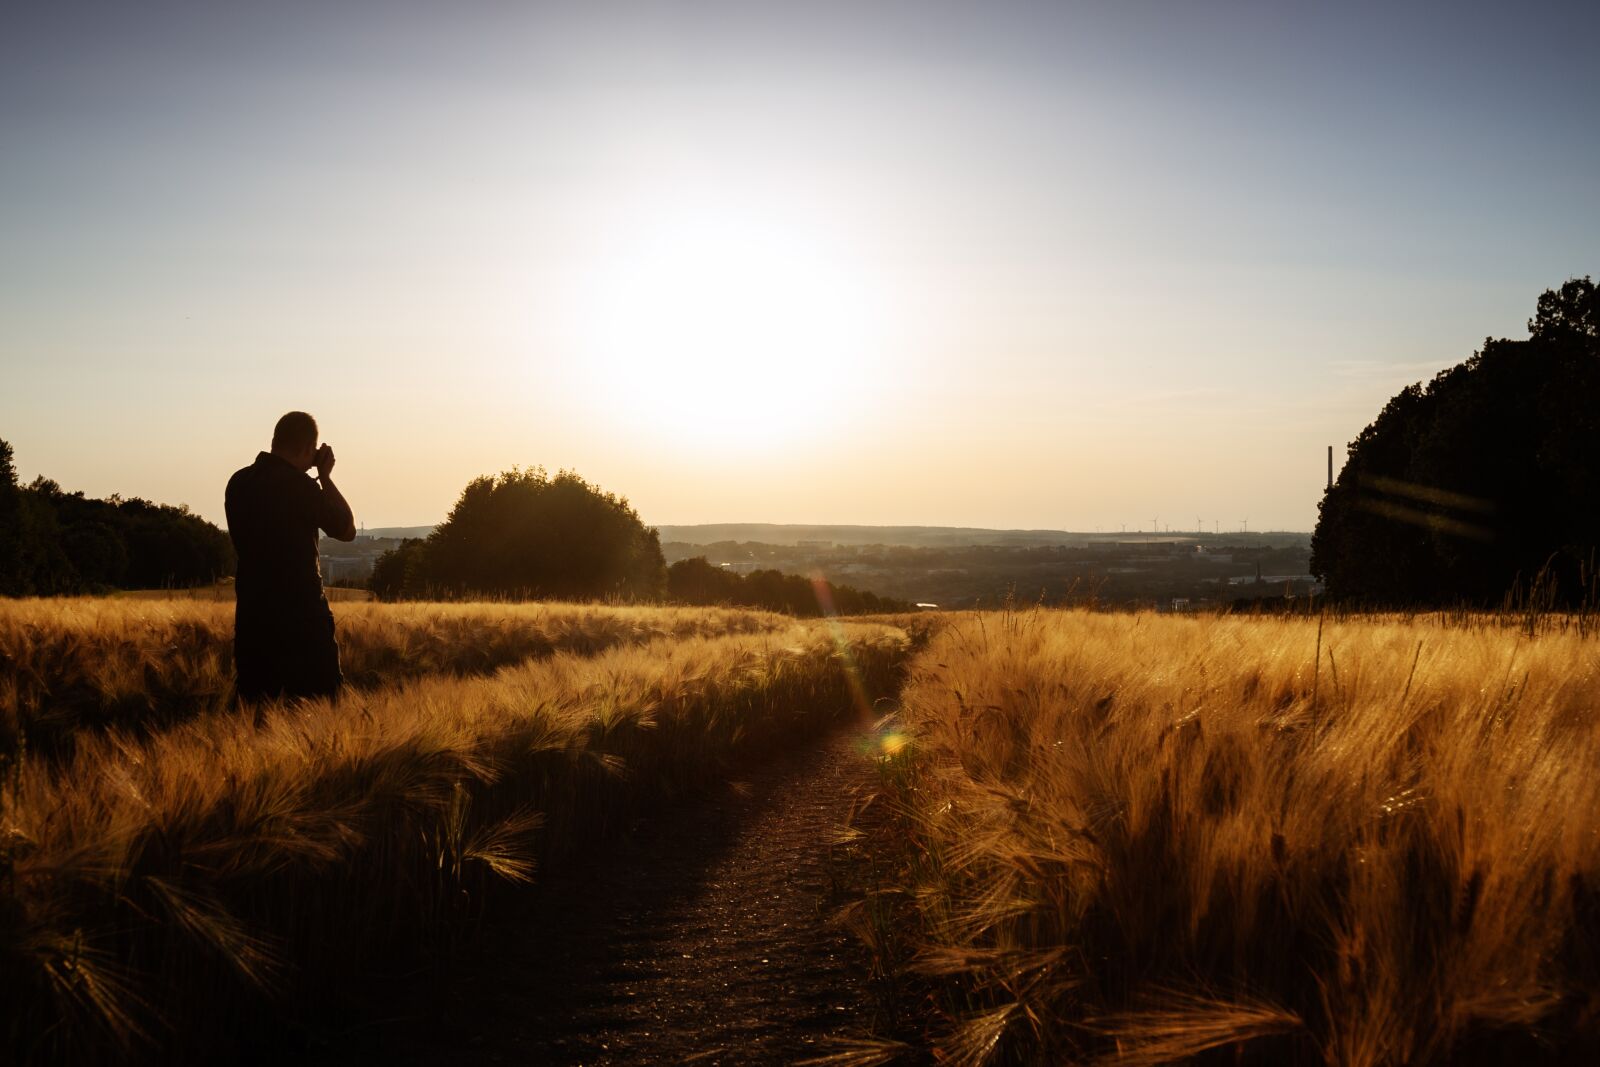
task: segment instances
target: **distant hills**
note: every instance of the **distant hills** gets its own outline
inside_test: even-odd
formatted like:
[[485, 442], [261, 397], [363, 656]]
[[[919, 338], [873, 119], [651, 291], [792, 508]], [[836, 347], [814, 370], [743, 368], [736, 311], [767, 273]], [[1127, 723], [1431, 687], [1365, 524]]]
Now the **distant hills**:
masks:
[[426, 538], [435, 528], [432, 524], [423, 526], [369, 528], [361, 531], [364, 536], [371, 538], [392, 538], [396, 539], [413, 538]]
[[1038, 545], [1071, 543], [1095, 537], [1052, 530], [1001, 530], [976, 528], [921, 526], [821, 525], [757, 523], [722, 523], [657, 527], [662, 542], [709, 544], [730, 541], [792, 546], [807, 542], [830, 542], [840, 545], [885, 545], [919, 547], [943, 547], [963, 545]]
[[[930, 526], [819, 525], [757, 523], [720, 523], [716, 524], [664, 525], [657, 527], [662, 543], [708, 545], [723, 542], [752, 542], [793, 547], [808, 542], [830, 542], [836, 545], [874, 545], [920, 547], [953, 547], [975, 545], [1026, 547], [1136, 541], [1161, 542], [1173, 541], [1293, 543], [1305, 540], [1309, 533], [1227, 533], [1198, 537], [1192, 532], [1174, 530], [1160, 534], [1129, 532], [1086, 533], [1043, 529], [1023, 530]], [[369, 528], [363, 532], [371, 538], [422, 538], [432, 532], [434, 526]]]
[[830, 542], [836, 545], [874, 545], [920, 547], [952, 547], [976, 545], [1022, 547], [1067, 545], [1138, 541], [1155, 542], [1196, 541], [1303, 542], [1310, 534], [1303, 533], [1197, 534], [1178, 530], [1157, 534], [1126, 532], [1088, 533], [1044, 529], [1022, 530], [928, 526], [813, 525], [752, 523], [658, 526], [661, 541], [705, 545], [731, 541], [793, 546], [809, 542]]

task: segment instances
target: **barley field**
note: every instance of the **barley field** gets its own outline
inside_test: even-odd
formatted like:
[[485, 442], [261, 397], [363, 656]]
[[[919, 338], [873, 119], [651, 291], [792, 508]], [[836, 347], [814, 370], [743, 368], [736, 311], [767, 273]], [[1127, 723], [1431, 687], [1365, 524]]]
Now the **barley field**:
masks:
[[[879, 625], [803, 623], [757, 613], [667, 609], [372, 606], [339, 614], [347, 649], [370, 643], [374, 663], [434, 654], [432, 671], [408, 680], [348, 691], [339, 705], [313, 701], [256, 714], [214, 707], [141, 730], [80, 728], [55, 760], [13, 759], [0, 790], [0, 1009], [5, 1045], [24, 1062], [214, 1061], [284, 1025], [337, 1004], [366, 968], [443, 951], [482, 921], [495, 883], [520, 883], [618, 835], [643, 807], [725, 779], [742, 765], [858, 714], [897, 689], [909, 646], [901, 631]], [[203, 690], [222, 669], [220, 617], [201, 604], [164, 605], [143, 617], [114, 604], [13, 604], [0, 631], [87, 669], [102, 655], [109, 675], [172, 676]], [[32, 661], [26, 652], [6, 660], [8, 692], [23, 691], [16, 675]], [[488, 662], [514, 648], [521, 660], [486, 673]], [[469, 647], [440, 656], [453, 641]]]
[[[0, 600], [0, 767], [24, 751], [41, 758], [58, 758], [88, 731], [114, 728], [138, 733], [163, 728], [193, 716], [225, 709], [233, 700], [232, 605], [193, 600], [72, 598]], [[641, 608], [554, 604], [333, 604], [346, 683], [363, 689], [434, 674], [471, 675], [562, 651], [587, 654], [668, 637], [767, 632], [789, 625], [788, 617], [756, 611], [712, 608]]]
[[1506, 625], [1504, 620], [1211, 618], [1034, 611], [951, 617], [918, 659], [902, 699], [907, 744], [885, 769], [903, 851], [896, 879], [879, 887], [866, 928], [885, 965], [920, 976], [942, 1007], [934, 1045], [948, 1063], [1236, 1063], [1337, 1065], [1600, 1062], [1600, 643], [1572, 628]]
[[[235, 603], [236, 593], [233, 579], [229, 578], [214, 584], [187, 588], [119, 590], [108, 595], [120, 599], [165, 600], [196, 600]], [[371, 602], [376, 599], [370, 590], [337, 586], [326, 586], [323, 592], [330, 602]]]
[[875, 886], [851, 911], [885, 974], [898, 975], [935, 1059], [956, 1064], [1083, 1063], [1415, 1064], [1596, 1062], [1600, 1032], [1600, 649], [1588, 626], [1525, 616], [1189, 617], [1037, 610], [808, 622], [752, 611], [558, 605], [335, 604], [348, 685], [342, 700], [238, 712], [231, 707], [231, 606], [194, 601], [79, 600], [0, 603], [0, 706], [7, 732], [0, 778], [0, 1027], [20, 1062], [210, 1062], [341, 1009], [370, 972], [411, 969], [488, 930], [507, 891], [607, 847], [647, 808], [711, 785], [898, 695], [896, 722], [883, 734]]

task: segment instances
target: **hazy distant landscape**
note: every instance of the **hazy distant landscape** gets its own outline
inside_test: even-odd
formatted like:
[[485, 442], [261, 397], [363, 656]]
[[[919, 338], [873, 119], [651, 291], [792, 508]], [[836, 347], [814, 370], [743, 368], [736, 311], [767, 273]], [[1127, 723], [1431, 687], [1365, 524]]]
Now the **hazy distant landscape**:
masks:
[[[658, 527], [667, 564], [699, 557], [739, 575], [766, 568], [804, 576], [818, 575], [895, 599], [947, 608], [996, 606], [1008, 599], [1055, 604], [1096, 599], [1110, 604], [1157, 606], [1165, 610], [1198, 610], [1228, 607], [1237, 601], [1311, 596], [1321, 588], [1309, 572], [1310, 534], [1287, 532], [1245, 533], [1090, 533], [990, 530], [940, 527], [799, 526], [752, 523]], [[323, 541], [323, 570], [330, 580], [358, 582], [366, 578], [379, 555], [395, 546], [397, 538], [427, 536], [432, 526], [369, 530], [351, 546]]]
[[930, 526], [794, 525], [763, 523], [700, 524], [689, 526], [658, 525], [663, 543], [680, 542], [693, 545], [707, 545], [722, 542], [754, 542], [780, 546], [793, 546], [826, 542], [836, 545], [872, 545], [922, 547], [959, 547], [973, 545], [1019, 547], [1071, 545], [1125, 541], [1198, 538], [1208, 540], [1240, 533], [1250, 535], [1232, 524], [1227, 535], [1212, 530], [1212, 522], [1206, 522], [1203, 529], [1165, 525], [1156, 530], [1149, 528], [1088, 533], [1059, 530], [1009, 530]]
[[[1322, 588], [1309, 572], [1309, 534], [1158, 535], [1117, 537], [1102, 535], [994, 532], [987, 540], [968, 543], [961, 539], [987, 533], [921, 528], [882, 531], [883, 539], [873, 542], [871, 529], [853, 528], [846, 533], [860, 541], [799, 538], [785, 544], [756, 541], [663, 541], [663, 552], [668, 561], [697, 556], [736, 572], [768, 567], [799, 574], [818, 574], [890, 597], [947, 608], [995, 607], [1008, 600], [1056, 605], [1094, 600], [1108, 604], [1190, 610], [1227, 608], [1240, 599], [1308, 597]], [[725, 531], [722, 526], [680, 532], [689, 536], [712, 537]]]
[[[1140, 530], [1109, 532], [1077, 533], [1061, 530], [996, 530], [936, 526], [802, 525], [763, 523], [717, 523], [690, 525], [656, 525], [663, 543], [703, 546], [727, 542], [750, 542], [782, 547], [815, 546], [826, 541], [830, 546], [951, 547], [980, 546], [1035, 547], [1129, 542], [1190, 541], [1203, 544], [1236, 541], [1274, 545], [1290, 543], [1287, 539], [1308, 540], [1309, 533], [1272, 531], [1251, 533], [1244, 531], [1224, 533], [1205, 530], [1163, 528], [1160, 533]], [[372, 539], [425, 538], [435, 526], [368, 528], [361, 532]]]

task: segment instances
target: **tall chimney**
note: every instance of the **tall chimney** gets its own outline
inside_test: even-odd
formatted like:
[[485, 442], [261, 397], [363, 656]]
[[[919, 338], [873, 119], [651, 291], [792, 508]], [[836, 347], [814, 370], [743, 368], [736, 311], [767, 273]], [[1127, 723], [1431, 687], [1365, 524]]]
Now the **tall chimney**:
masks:
[[1333, 447], [1329, 444], [1327, 456], [1327, 489], [1331, 491], [1333, 479]]

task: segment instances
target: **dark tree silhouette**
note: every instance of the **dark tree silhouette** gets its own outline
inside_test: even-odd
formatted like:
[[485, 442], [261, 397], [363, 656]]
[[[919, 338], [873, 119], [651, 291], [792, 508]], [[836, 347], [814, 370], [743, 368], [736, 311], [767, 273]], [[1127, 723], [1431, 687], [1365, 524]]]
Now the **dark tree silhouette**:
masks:
[[1531, 335], [1536, 338], [1553, 338], [1569, 335], [1592, 340], [1600, 337], [1600, 291], [1589, 277], [1570, 279], [1557, 290], [1548, 290], [1539, 297], [1535, 317], [1529, 320], [1528, 327]]
[[0, 595], [19, 595], [30, 591], [31, 578], [27, 573], [25, 556], [31, 546], [32, 539], [28, 530], [23, 492], [17, 484], [12, 445], [0, 439]]
[[187, 508], [153, 504], [141, 499], [91, 499], [81, 492], [67, 493], [53, 480], [41, 477], [26, 487], [18, 487], [10, 446], [0, 440], [0, 595], [46, 595], [94, 592], [112, 588], [168, 588], [208, 584], [233, 572], [234, 554], [225, 532], [189, 512]]
[[551, 477], [541, 468], [473, 479], [446, 519], [423, 543], [394, 550], [382, 559], [372, 587], [384, 596], [491, 596], [585, 600], [610, 597], [644, 600], [660, 598], [665, 582], [665, 569], [656, 530], [645, 527], [626, 500], [599, 489], [568, 470]]
[[401, 599], [411, 591], [421, 589], [423, 577], [420, 569], [424, 543], [423, 539], [409, 538], [403, 540], [400, 545], [383, 553], [375, 562], [367, 583], [368, 587], [379, 599], [389, 601]]
[[712, 565], [703, 556], [677, 561], [667, 570], [668, 597], [675, 602], [697, 605], [725, 605], [751, 607], [808, 617], [830, 614], [849, 615], [912, 610], [909, 603], [825, 581], [820, 581], [771, 569], [757, 570], [742, 576]]
[[1594, 588], [1595, 547], [1600, 544], [1600, 296], [1587, 276], [1542, 294], [1526, 341], [1486, 339], [1481, 351], [1427, 383], [1404, 388], [1350, 446], [1347, 464], [1324, 499], [1312, 544], [1311, 566], [1334, 598], [1398, 605], [1456, 603], [1492, 604], [1542, 578], [1558, 601], [1572, 603]]
[[711, 565], [704, 556], [677, 561], [667, 569], [667, 595], [670, 600], [680, 603], [696, 605], [734, 604], [738, 601], [742, 584], [740, 576], [726, 569]]

